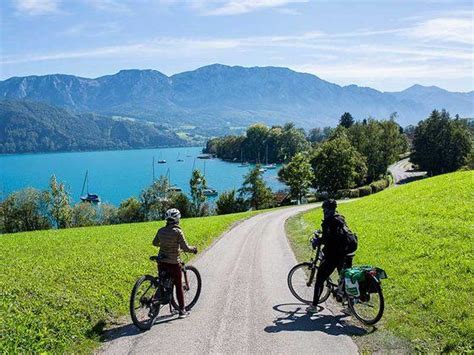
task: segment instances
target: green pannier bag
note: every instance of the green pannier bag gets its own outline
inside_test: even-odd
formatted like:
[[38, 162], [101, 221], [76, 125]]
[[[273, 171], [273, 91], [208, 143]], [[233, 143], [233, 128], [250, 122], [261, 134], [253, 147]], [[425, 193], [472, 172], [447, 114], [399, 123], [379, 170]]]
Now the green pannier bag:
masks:
[[368, 285], [366, 285], [366, 277], [369, 272], [373, 274], [375, 272], [375, 276], [378, 281], [387, 278], [387, 276], [384, 270], [380, 268], [374, 267], [367, 265], [362, 266], [357, 266], [347, 269], [343, 270], [342, 275], [340, 276], [344, 277], [345, 283], [345, 287], [347, 294], [357, 297], [360, 295], [360, 284], [362, 284], [364, 291], [369, 286], [369, 294], [373, 292], [371, 285]]

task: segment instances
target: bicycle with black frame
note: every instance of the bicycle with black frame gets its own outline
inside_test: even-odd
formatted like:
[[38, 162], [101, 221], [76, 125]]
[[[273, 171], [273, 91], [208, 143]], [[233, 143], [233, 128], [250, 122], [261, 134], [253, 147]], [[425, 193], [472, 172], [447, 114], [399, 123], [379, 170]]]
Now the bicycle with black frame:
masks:
[[[175, 289], [169, 273], [158, 268], [158, 276], [146, 275], [142, 276], [136, 281], [131, 293], [130, 302], [130, 312], [132, 320], [135, 326], [142, 330], [146, 330], [150, 329], [164, 306], [169, 305], [171, 314], [175, 314], [179, 309]], [[201, 289], [201, 277], [199, 271], [193, 266], [187, 265], [183, 260], [180, 264], [182, 274], [185, 305], [185, 310], [188, 311], [195, 305], [200, 295]], [[160, 256], [151, 256], [149, 259], [159, 265], [160, 260]]]
[[[355, 289], [351, 289], [351, 293], [347, 292], [345, 274], [348, 269], [341, 270], [338, 283], [334, 282], [330, 276], [326, 281], [318, 303], [324, 303], [331, 295], [335, 298], [337, 302], [347, 305], [352, 314], [365, 325], [372, 325], [378, 322], [382, 317], [384, 310], [384, 298], [381, 285], [381, 279], [386, 278], [386, 274], [381, 268], [366, 266], [354, 267], [361, 272], [363, 280], [357, 282]], [[310, 244], [315, 252], [314, 256], [307, 262], [300, 263], [294, 266], [289, 272], [287, 280], [290, 291], [299, 301], [308, 304], [312, 303], [315, 282], [318, 268], [324, 257], [324, 253], [321, 249], [321, 242], [314, 242], [314, 238], [321, 238], [321, 231], [316, 231], [310, 239]]]

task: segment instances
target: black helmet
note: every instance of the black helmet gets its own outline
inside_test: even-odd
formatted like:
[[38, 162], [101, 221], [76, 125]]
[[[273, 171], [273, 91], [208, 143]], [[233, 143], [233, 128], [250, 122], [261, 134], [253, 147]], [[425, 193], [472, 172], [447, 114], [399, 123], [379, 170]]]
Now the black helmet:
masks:
[[337, 208], [337, 202], [333, 199], [328, 199], [323, 202], [322, 207], [323, 209], [334, 210]]

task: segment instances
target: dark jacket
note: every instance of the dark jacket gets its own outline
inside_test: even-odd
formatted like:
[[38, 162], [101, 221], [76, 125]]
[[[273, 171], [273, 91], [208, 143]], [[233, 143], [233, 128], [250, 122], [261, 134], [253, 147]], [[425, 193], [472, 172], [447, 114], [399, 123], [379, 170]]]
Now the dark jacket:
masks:
[[324, 246], [323, 252], [327, 258], [338, 258], [343, 257], [347, 254], [354, 251], [358, 247], [352, 248], [354, 250], [349, 250], [350, 246], [347, 237], [343, 231], [344, 227], [348, 230], [345, 220], [343, 216], [336, 213], [332, 217], [324, 219], [321, 226], [322, 228], [322, 238], [321, 242]]

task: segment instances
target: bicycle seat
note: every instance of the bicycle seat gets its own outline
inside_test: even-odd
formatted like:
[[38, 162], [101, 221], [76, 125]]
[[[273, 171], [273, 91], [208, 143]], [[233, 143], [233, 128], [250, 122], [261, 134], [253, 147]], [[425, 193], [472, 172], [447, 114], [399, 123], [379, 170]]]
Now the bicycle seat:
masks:
[[153, 255], [155, 256], [151, 256], [148, 258], [152, 261], [159, 262], [165, 258], [167, 256], [161, 255]]

